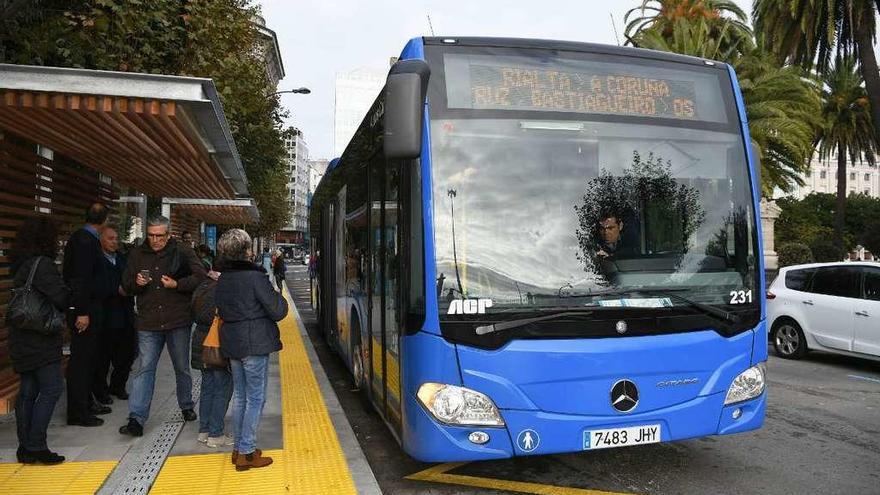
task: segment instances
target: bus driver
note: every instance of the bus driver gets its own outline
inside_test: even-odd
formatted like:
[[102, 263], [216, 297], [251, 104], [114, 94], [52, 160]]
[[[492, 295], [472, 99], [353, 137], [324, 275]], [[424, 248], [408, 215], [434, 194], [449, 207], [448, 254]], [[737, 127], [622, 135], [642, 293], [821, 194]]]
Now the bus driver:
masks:
[[633, 255], [622, 240], [621, 235], [624, 228], [624, 222], [620, 219], [616, 213], [606, 213], [601, 216], [597, 226], [598, 234], [598, 247], [596, 254], [600, 259], [607, 260], [611, 260], [620, 255]]

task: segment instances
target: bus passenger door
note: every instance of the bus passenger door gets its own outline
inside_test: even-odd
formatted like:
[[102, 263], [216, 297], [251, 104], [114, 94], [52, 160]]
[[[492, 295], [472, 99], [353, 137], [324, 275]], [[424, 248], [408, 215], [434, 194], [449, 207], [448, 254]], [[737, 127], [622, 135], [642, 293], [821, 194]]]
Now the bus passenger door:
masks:
[[371, 158], [369, 187], [370, 191], [370, 329], [371, 391], [378, 409], [393, 426], [399, 430], [401, 419], [400, 402], [399, 306], [399, 259], [398, 198], [400, 177], [398, 165], [387, 165], [380, 151]]
[[384, 161], [378, 152], [370, 161], [368, 182], [370, 207], [369, 260], [370, 269], [368, 298], [369, 302], [369, 328], [368, 332], [369, 352], [369, 362], [367, 366], [369, 373], [370, 392], [378, 409], [384, 414], [385, 401], [384, 360], [384, 343], [382, 327], [383, 315], [383, 282], [384, 278], [381, 252], [382, 246], [382, 205], [384, 177]]
[[401, 424], [400, 336], [401, 320], [400, 313], [401, 301], [400, 280], [400, 265], [401, 257], [399, 215], [400, 181], [400, 163], [396, 161], [386, 162], [383, 210], [383, 246], [385, 282], [384, 287], [384, 309], [383, 330], [385, 338], [386, 384], [386, 414], [389, 421], [399, 432]]
[[320, 251], [318, 260], [319, 266], [319, 285], [323, 288], [319, 294], [320, 302], [321, 330], [328, 345], [335, 349], [334, 339], [337, 326], [336, 317], [335, 290], [335, 243], [333, 234], [335, 215], [334, 203], [330, 202], [323, 209], [321, 223], [322, 233]]

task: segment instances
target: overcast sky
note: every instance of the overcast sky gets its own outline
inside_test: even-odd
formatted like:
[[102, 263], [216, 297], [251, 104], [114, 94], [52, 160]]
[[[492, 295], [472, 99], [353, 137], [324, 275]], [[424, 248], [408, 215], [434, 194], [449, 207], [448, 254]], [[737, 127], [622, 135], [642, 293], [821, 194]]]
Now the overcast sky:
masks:
[[[616, 44], [610, 14], [614, 15], [619, 37], [623, 36], [623, 16], [628, 9], [640, 4], [638, 0], [394, 0], [260, 0], [268, 26], [277, 33], [286, 74], [278, 89], [289, 89], [305, 86], [313, 90], [310, 95], [282, 94], [282, 104], [291, 111], [290, 124], [299, 127], [304, 133], [312, 158], [331, 158], [335, 74], [361, 67], [370, 67], [387, 70], [389, 57], [398, 55], [409, 38], [431, 34], [426, 15], [430, 16], [437, 36], [496, 36], [538, 38]], [[751, 9], [751, 0], [735, 0], [748, 13]]]

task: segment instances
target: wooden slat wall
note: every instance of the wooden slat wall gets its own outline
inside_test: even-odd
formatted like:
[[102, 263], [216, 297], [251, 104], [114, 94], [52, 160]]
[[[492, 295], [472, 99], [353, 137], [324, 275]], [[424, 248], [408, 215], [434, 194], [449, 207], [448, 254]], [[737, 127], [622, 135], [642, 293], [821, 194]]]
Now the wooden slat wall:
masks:
[[213, 198], [234, 198], [234, 192], [198, 136], [189, 135], [185, 106], [173, 101], [93, 95], [47, 93], [0, 89], [0, 128], [16, 129], [20, 135], [50, 147], [92, 168], [125, 180], [128, 185], [154, 196]]
[[60, 240], [64, 242], [69, 234], [82, 224], [85, 209], [93, 202], [100, 201], [113, 208], [119, 196], [113, 186], [96, 172], [56, 153], [51, 160], [37, 154], [37, 145], [10, 133], [0, 133], [0, 415], [9, 412], [18, 389], [18, 376], [12, 371], [8, 349], [8, 329], [5, 324], [5, 310], [11, 295], [9, 290], [12, 285], [9, 254], [18, 226], [29, 217], [48, 216], [58, 222], [61, 228]]

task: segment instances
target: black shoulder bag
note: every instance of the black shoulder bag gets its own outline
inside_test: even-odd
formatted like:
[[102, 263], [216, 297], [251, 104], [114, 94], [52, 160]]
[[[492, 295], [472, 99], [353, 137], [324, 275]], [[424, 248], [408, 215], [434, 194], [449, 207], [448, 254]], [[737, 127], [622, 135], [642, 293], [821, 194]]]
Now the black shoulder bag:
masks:
[[31, 268], [26, 284], [22, 287], [12, 288], [12, 296], [7, 309], [7, 319], [16, 329], [32, 331], [44, 335], [53, 335], [61, 333], [65, 327], [64, 318], [61, 312], [55, 308], [45, 295], [32, 287], [33, 279], [42, 258], [37, 257]]

